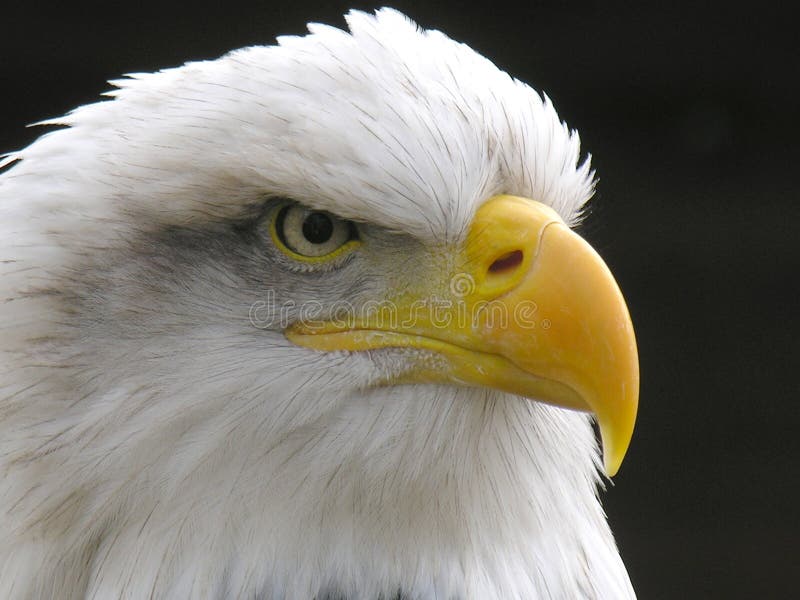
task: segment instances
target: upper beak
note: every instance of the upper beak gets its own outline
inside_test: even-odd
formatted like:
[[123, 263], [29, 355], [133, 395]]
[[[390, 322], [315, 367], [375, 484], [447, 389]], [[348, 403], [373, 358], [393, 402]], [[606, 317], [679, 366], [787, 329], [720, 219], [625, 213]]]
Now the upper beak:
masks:
[[425, 282], [390, 299], [397, 313], [390, 320], [382, 310], [352, 318], [321, 323], [298, 322], [286, 329], [286, 336], [296, 344], [319, 350], [363, 350], [387, 347], [412, 347], [433, 351], [443, 359], [432, 366], [424, 360], [418, 368], [404, 372], [397, 382], [440, 382], [491, 387], [556, 405], [595, 413], [603, 442], [605, 470], [610, 477], [618, 471], [631, 439], [638, 406], [639, 374], [636, 342], [627, 307], [615, 281], [604, 262], [584, 240], [569, 229], [551, 208], [530, 199], [501, 195], [491, 198], [477, 210], [448, 282], [439, 277], [421, 277]]

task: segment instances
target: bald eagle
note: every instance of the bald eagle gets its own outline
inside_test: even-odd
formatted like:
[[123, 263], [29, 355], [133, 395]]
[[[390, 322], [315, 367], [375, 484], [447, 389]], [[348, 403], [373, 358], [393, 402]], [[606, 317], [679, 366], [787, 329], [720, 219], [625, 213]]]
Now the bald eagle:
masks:
[[[312, 23], [305, 37], [281, 37], [275, 46], [245, 48], [215, 60], [114, 81], [110, 98], [46, 123], [62, 126], [4, 159], [0, 188], [0, 597], [17, 599], [84, 598], [444, 599], [627, 598], [634, 594], [597, 496], [603, 474], [615, 474], [630, 441], [638, 400], [638, 358], [627, 308], [610, 272], [590, 246], [571, 230], [593, 192], [593, 171], [579, 156], [579, 137], [561, 122], [549, 100], [438, 31], [421, 31], [401, 14], [384, 8], [373, 15], [350, 11], [347, 31]], [[598, 424], [603, 452], [594, 438], [593, 418]]]

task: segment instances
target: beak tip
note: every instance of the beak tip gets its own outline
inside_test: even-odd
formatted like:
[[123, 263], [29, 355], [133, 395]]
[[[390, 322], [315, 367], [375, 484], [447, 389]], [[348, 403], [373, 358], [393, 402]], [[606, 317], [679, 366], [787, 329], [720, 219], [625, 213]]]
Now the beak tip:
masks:
[[621, 465], [621, 460], [612, 460], [609, 453], [604, 453], [603, 457], [604, 469], [605, 473], [608, 478], [614, 477], [617, 473]]
[[607, 421], [600, 420], [599, 424], [602, 447], [603, 464], [606, 475], [610, 478], [615, 476], [619, 470], [627, 452], [633, 432], [634, 418], [626, 427], [619, 423], [614, 424]]

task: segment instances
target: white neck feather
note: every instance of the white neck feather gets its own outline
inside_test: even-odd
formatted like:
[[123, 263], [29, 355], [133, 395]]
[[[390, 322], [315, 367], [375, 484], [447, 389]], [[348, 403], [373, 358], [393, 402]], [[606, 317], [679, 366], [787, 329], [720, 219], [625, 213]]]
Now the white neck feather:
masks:
[[[310, 398], [298, 393], [277, 401], [283, 435], [275, 436], [277, 424], [252, 397], [229, 398], [223, 411], [217, 398], [189, 398], [177, 392], [171, 399], [124, 416], [119, 430], [93, 442], [95, 451], [37, 461], [34, 468], [17, 471], [5, 492], [26, 497], [25, 505], [38, 507], [21, 521], [27, 525], [40, 519], [47, 527], [20, 530], [20, 513], [2, 542], [0, 588], [2, 597], [50, 597], [58, 590], [71, 592], [61, 597], [159, 597], [193, 598], [254, 596], [304, 600], [331, 591], [348, 598], [388, 598], [399, 589], [408, 598], [617, 598], [634, 597], [595, 493], [597, 453], [592, 429], [585, 415], [478, 390], [416, 386], [374, 390], [353, 398]], [[131, 403], [126, 391], [94, 401], [107, 403], [108, 411], [83, 432], [64, 431], [61, 442], [108, 430], [108, 417]], [[154, 419], [156, 410], [163, 427], [143, 427]], [[131, 474], [124, 483], [113, 480], [117, 473]], [[273, 384], [278, 388], [292, 377], [290, 372]]]

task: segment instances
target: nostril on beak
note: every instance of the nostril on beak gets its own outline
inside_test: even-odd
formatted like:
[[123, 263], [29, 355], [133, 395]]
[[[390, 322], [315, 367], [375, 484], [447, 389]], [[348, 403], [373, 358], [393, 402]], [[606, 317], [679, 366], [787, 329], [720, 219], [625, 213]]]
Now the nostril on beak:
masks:
[[502, 255], [489, 266], [489, 273], [494, 274], [506, 273], [515, 269], [523, 262], [523, 252], [520, 250], [515, 250]]

